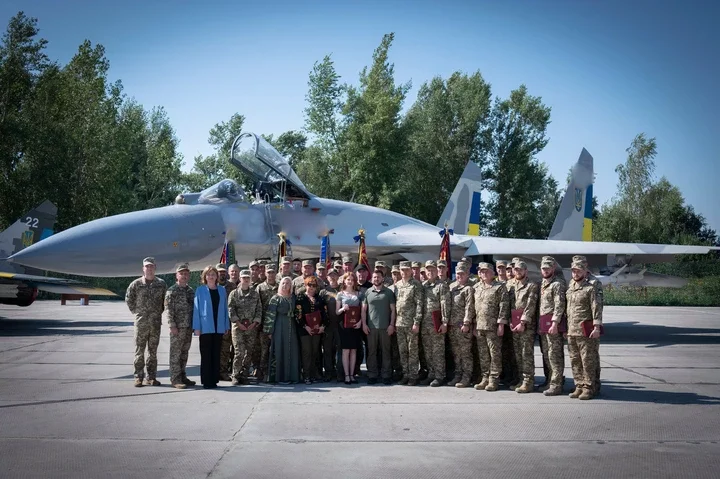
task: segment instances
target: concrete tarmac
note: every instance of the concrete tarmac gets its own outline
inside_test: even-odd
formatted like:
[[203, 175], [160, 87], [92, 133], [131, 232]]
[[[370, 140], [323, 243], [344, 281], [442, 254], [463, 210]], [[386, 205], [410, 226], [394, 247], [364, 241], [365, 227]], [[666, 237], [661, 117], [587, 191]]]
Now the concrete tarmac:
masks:
[[[207, 477], [415, 478], [541, 477], [595, 478], [719, 477], [720, 468], [720, 308], [605, 307], [606, 335], [601, 339], [602, 393], [596, 400], [581, 401], [567, 397], [574, 384], [566, 353], [566, 395], [554, 397], [501, 390], [493, 393], [471, 389], [439, 388], [327, 383], [291, 386], [252, 385], [236, 387], [224, 382], [215, 390], [170, 388], [168, 376], [169, 331], [164, 324], [158, 353], [160, 387], [133, 388], [133, 319], [123, 302], [92, 301], [90, 305], [41, 301], [26, 308], [0, 305], [0, 477], [124, 478]], [[188, 367], [190, 379], [199, 380], [199, 350], [194, 337]], [[542, 382], [542, 359], [536, 346], [536, 383]]]

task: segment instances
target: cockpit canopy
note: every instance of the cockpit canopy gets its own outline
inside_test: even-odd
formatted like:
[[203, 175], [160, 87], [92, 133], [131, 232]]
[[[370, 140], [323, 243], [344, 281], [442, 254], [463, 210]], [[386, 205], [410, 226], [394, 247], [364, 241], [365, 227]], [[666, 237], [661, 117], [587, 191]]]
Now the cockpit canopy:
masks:
[[197, 202], [200, 204], [224, 204], [242, 202], [246, 201], [246, 197], [245, 192], [241, 186], [235, 181], [231, 179], [224, 179], [202, 191], [199, 196]]
[[281, 198], [308, 198], [312, 196], [290, 166], [287, 160], [271, 145], [261, 137], [253, 133], [243, 133], [236, 138], [231, 149], [231, 162], [237, 167], [244, 171], [270, 191]]

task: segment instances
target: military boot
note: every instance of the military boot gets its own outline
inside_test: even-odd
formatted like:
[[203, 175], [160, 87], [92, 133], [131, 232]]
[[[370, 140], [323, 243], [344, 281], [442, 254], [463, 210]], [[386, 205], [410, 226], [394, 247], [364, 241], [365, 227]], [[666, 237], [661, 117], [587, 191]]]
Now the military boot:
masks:
[[470, 384], [470, 380], [468, 379], [463, 378], [458, 382], [455, 385], [456, 388], [465, 388], [469, 386]]
[[477, 390], [484, 390], [487, 385], [488, 385], [489, 381], [490, 380], [486, 377], [483, 377], [480, 383], [477, 384], [473, 387]]
[[526, 380], [521, 385], [514, 390], [516, 391], [514, 392], [523, 394], [525, 393], [529, 393], [533, 392], [534, 388], [534, 385], [532, 381]]
[[147, 386], [148, 385], [155, 386], [160, 386], [161, 384], [159, 381], [154, 378], [148, 378], [146, 381]]
[[142, 387], [143, 385], [143, 379], [141, 378], [135, 378], [134, 385], [136, 387]]
[[583, 390], [584, 389], [580, 386], [576, 386], [575, 390], [571, 393], [569, 395], [570, 398], [577, 398], [582, 394]]
[[188, 387], [185, 384], [181, 383], [175, 383], [171, 385], [177, 389], [184, 389]]
[[195, 386], [196, 384], [196, 382], [191, 380], [185, 376], [184, 376], [181, 382], [187, 386]]
[[497, 391], [498, 387], [498, 383], [496, 378], [490, 378], [486, 387], [485, 386], [485, 391]]
[[550, 384], [548, 388], [542, 392], [546, 396], [554, 396], [558, 395], [562, 393], [562, 388], [560, 385], [556, 384]]
[[219, 376], [221, 381], [231, 381], [231, 376], [226, 372], [221, 372]]
[[438, 379], [434, 379], [430, 384], [431, 387], [438, 387], [442, 385], [442, 384]]
[[418, 383], [416, 379], [408, 379], [407, 384], [407, 386], [416, 386]]
[[424, 386], [425, 386], [429, 385], [431, 381], [430, 379], [426, 377], [426, 378], [419, 380], [418, 384]]
[[461, 381], [461, 377], [459, 376], [455, 376], [452, 380], [447, 382], [446, 385], [449, 386], [455, 386]]
[[515, 391], [520, 387], [520, 383], [518, 382], [512, 382], [514, 383], [510, 383], [508, 386], [511, 391]]
[[581, 400], [588, 400], [592, 399], [593, 395], [592, 392], [590, 388], [583, 388], [582, 392], [579, 396], [580, 401]]
[[402, 377], [398, 382], [399, 385], [407, 385], [409, 380], [408, 379], [407, 377]]

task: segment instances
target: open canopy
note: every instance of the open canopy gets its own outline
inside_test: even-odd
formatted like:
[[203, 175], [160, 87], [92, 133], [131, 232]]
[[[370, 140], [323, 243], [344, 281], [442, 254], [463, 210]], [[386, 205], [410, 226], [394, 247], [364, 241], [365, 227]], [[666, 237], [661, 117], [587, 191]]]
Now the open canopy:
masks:
[[261, 137], [253, 133], [243, 133], [236, 138], [231, 149], [231, 162], [237, 167], [244, 171], [257, 181], [261, 183], [275, 194], [283, 198], [292, 197], [308, 198], [312, 196], [290, 166], [287, 160], [271, 145]]

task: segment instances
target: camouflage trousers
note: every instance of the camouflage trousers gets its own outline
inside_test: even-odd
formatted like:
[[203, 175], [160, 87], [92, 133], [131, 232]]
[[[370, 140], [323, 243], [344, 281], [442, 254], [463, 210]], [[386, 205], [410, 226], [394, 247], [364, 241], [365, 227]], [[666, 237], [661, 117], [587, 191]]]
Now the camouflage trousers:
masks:
[[176, 335], [170, 335], [169, 370], [170, 372], [171, 384], [181, 384], [186, 377], [186, 367], [188, 359], [188, 353], [191, 346], [193, 332], [192, 328], [179, 328]]
[[514, 333], [511, 331], [509, 326], [505, 326], [505, 333], [502, 337], [502, 374], [503, 380], [509, 384], [517, 382], [520, 378], [520, 373], [516, 350], [517, 347], [514, 340]]
[[[497, 380], [502, 371], [502, 355], [501, 351], [502, 341], [502, 337], [498, 336], [496, 330], [477, 330], [477, 339], [476, 337], [480, 363], [480, 372], [483, 378], [488, 378]], [[506, 330], [505, 334], [509, 334]]]
[[404, 377], [408, 379], [416, 380], [418, 376], [419, 360], [418, 352], [419, 346], [419, 335], [412, 332], [412, 327], [397, 327], [398, 345], [400, 355], [400, 359]]
[[[421, 338], [424, 349], [428, 372], [428, 379], [431, 380], [435, 379], [444, 383], [445, 377], [445, 334], [436, 332], [431, 319], [429, 319], [430, 327], [425, 327], [422, 329]], [[427, 324], [428, 320], [423, 322]]]
[[473, 359], [472, 350], [473, 336], [472, 332], [463, 333], [460, 326], [449, 326], [448, 331], [448, 335], [454, 360], [455, 366], [454, 377], [461, 377], [461, 381], [470, 382], [473, 370]]
[[473, 338], [471, 346], [471, 350], [473, 361], [473, 366], [471, 380], [473, 383], [480, 382], [481, 375], [479, 354], [477, 337], [478, 331], [473, 328], [472, 335], [473, 333]]
[[564, 364], [563, 338], [562, 334], [545, 334], [540, 336], [541, 348], [543, 351], [543, 360], [547, 365], [549, 372], [548, 383], [554, 385], [561, 386], [564, 372]]
[[258, 336], [258, 332], [256, 328], [249, 330], [243, 331], [235, 324], [232, 325], [232, 342], [235, 352], [232, 364], [232, 376], [234, 379], [247, 378], [249, 368], [256, 346]]
[[[515, 355], [515, 361], [517, 365], [523, 381], [530, 381], [534, 382], [535, 369], [534, 354], [534, 350], [535, 332], [534, 328], [528, 328], [526, 324], [524, 332], [512, 332], [513, 348]], [[505, 335], [510, 333], [506, 330]]]
[[264, 382], [268, 380], [269, 356], [271, 340], [271, 337], [259, 330], [257, 338], [257, 348], [259, 359], [257, 363], [257, 379]]
[[[135, 321], [134, 330], [135, 353], [134, 358], [134, 377], [144, 379], [144, 371], [147, 367], [147, 378], [151, 380], [156, 379], [157, 369], [157, 351], [160, 339], [161, 324], [162, 320], [161, 316], [144, 318]], [[148, 352], [147, 363], [145, 360], [145, 353], [146, 347]]]
[[568, 336], [568, 352], [570, 357], [571, 365], [576, 386], [594, 390], [595, 391], [599, 384], [599, 339], [593, 339], [582, 336]]
[[220, 375], [230, 375], [232, 368], [234, 353], [232, 330], [223, 335], [221, 348], [220, 355]]
[[422, 327], [419, 333], [418, 342], [418, 353], [419, 367], [423, 372], [427, 372], [428, 370], [427, 358], [424, 345], [422, 339]]

